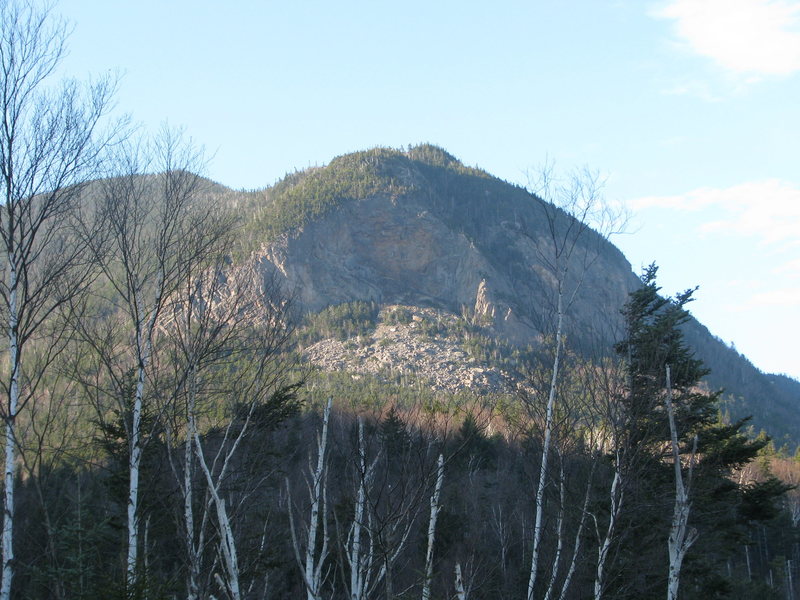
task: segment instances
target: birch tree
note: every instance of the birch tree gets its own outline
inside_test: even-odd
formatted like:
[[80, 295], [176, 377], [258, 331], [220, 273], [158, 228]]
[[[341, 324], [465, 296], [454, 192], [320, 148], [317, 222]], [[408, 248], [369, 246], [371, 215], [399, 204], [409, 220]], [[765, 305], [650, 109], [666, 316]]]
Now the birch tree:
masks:
[[[556, 529], [556, 550], [551, 566], [551, 571], [546, 591], [543, 600], [551, 600], [557, 592], [559, 600], [566, 600], [580, 555], [585, 525], [587, 520], [589, 503], [592, 497], [592, 488], [594, 484], [593, 476], [596, 464], [595, 460], [591, 460], [589, 473], [584, 484], [583, 501], [578, 506], [578, 522], [575, 530], [571, 553], [567, 557], [568, 545], [566, 526], [568, 504], [567, 475], [565, 465], [567, 459], [564, 448], [558, 447], [556, 452], [559, 468], [558, 480], [559, 492], [559, 500]], [[559, 592], [559, 573], [565, 560], [567, 569], [561, 583]]]
[[[2, 198], [0, 213], [0, 251], [3, 271], [0, 286], [5, 365], [0, 385], [4, 397], [0, 411], [4, 422], [4, 505], [2, 539], [2, 578], [0, 600], [10, 598], [14, 573], [14, 484], [20, 440], [18, 436], [18, 420], [29, 406], [36, 402], [44, 371], [63, 348], [64, 330], [53, 317], [85, 288], [91, 268], [80, 240], [69, 233], [84, 183], [96, 172], [98, 155], [104, 143], [98, 137], [100, 123], [109, 105], [114, 86], [107, 79], [86, 87], [73, 80], [51, 87], [52, 78], [65, 54], [66, 26], [46, 9], [40, 11], [27, 2], [10, 0], [0, 3], [0, 170]], [[44, 351], [34, 360], [28, 349], [40, 338], [48, 340]]]
[[[290, 529], [294, 554], [305, 585], [308, 600], [319, 600], [321, 596], [321, 588], [323, 580], [323, 567], [329, 553], [329, 544], [327, 492], [326, 454], [329, 420], [332, 402], [332, 398], [329, 398], [324, 410], [322, 428], [317, 440], [317, 456], [316, 467], [309, 466], [309, 475], [307, 485], [310, 502], [310, 513], [308, 522], [305, 526], [305, 549], [301, 548], [299, 534], [296, 530], [292, 507], [289, 506]], [[317, 537], [322, 532], [322, 544], [318, 553]], [[289, 483], [287, 477], [286, 486], [289, 491]]]
[[608, 494], [609, 504], [608, 522], [604, 530], [600, 524], [596, 516], [592, 515], [594, 522], [596, 539], [598, 543], [596, 564], [593, 591], [595, 600], [601, 600], [606, 588], [607, 574], [607, 566], [609, 561], [612, 544], [616, 537], [625, 494], [624, 484], [622, 474], [622, 462], [618, 449], [613, 462], [613, 473], [612, 480]]
[[632, 473], [635, 457], [626, 444], [625, 431], [628, 425], [628, 411], [622, 399], [626, 387], [622, 382], [623, 366], [617, 361], [606, 359], [599, 368], [592, 370], [584, 380], [584, 388], [589, 395], [590, 435], [586, 445], [593, 450], [593, 470], [597, 467], [601, 456], [606, 455], [610, 462], [611, 478], [604, 500], [598, 499], [596, 505], [604, 507], [605, 519], [595, 511], [586, 514], [591, 517], [597, 546], [593, 590], [593, 599], [601, 600], [607, 587], [608, 568], [612, 558], [612, 546], [617, 540], [621, 516], [624, 505], [627, 476]]
[[[580, 290], [587, 272], [596, 260], [599, 250], [586, 239], [591, 225], [595, 226], [603, 238], [621, 229], [623, 223], [619, 216], [613, 215], [603, 203], [600, 194], [601, 185], [597, 175], [586, 170], [578, 171], [565, 181], [554, 179], [551, 166], [544, 166], [531, 190], [539, 199], [546, 222], [547, 235], [533, 241], [539, 261], [549, 274], [554, 286], [553, 316], [551, 345], [552, 359], [546, 396], [541, 459], [535, 497], [535, 513], [530, 567], [526, 600], [533, 600], [539, 568], [539, 558], [545, 508], [545, 491], [549, 476], [549, 464], [559, 381], [564, 351], [565, 319]], [[523, 390], [524, 401], [530, 405], [529, 394]]]
[[670, 432], [670, 441], [675, 479], [675, 500], [668, 542], [669, 566], [667, 599], [672, 600], [677, 600], [682, 563], [687, 551], [697, 539], [697, 529], [687, 527], [690, 511], [690, 504], [689, 499], [698, 439], [697, 434], [693, 438], [693, 446], [689, 461], [687, 479], [684, 483], [675, 415], [673, 405], [671, 375], [670, 364], [665, 366], [666, 384], [666, 396], [665, 400]]
[[430, 514], [427, 537], [427, 545], [425, 567], [425, 576], [422, 593], [422, 600], [430, 600], [430, 589], [433, 572], [433, 559], [437, 519], [441, 508], [440, 503], [441, 488], [442, 488], [444, 476], [444, 456], [440, 453], [437, 463], [437, 471], [436, 480], [433, 493], [430, 502]]
[[[589, 503], [592, 497], [593, 478], [596, 462], [592, 461], [591, 470], [586, 482], [583, 502], [580, 508], [580, 512], [579, 523], [575, 533], [571, 558], [568, 565], [567, 572], [562, 583], [559, 595], [559, 600], [566, 600], [578, 562], [580, 555], [585, 524], [589, 513], [588, 512]], [[548, 589], [547, 598], [551, 598], [551, 590], [555, 590], [555, 576], [558, 564], [558, 560], [554, 561], [553, 574], [550, 586]], [[565, 496], [562, 485], [561, 501], [563, 506]]]
[[366, 600], [368, 591], [373, 589], [373, 583], [376, 573], [375, 547], [370, 534], [370, 526], [367, 502], [367, 490], [372, 485], [377, 459], [367, 462], [367, 451], [364, 433], [363, 417], [359, 416], [358, 423], [356, 484], [357, 488], [353, 511], [353, 519], [345, 537], [345, 560], [349, 569], [349, 582], [348, 595], [351, 600]]
[[[207, 595], [208, 584], [200, 585], [205, 551], [209, 543], [208, 527], [213, 515], [219, 533], [218, 545], [224, 575], [216, 578], [230, 598], [239, 598], [246, 591], [241, 581], [234, 521], [231, 510], [234, 499], [225, 495], [225, 483], [235, 467], [236, 458], [253, 427], [254, 416], [257, 412], [278, 422], [287, 416], [296, 405], [293, 393], [295, 386], [284, 384], [285, 362], [277, 356], [286, 346], [291, 330], [287, 323], [288, 302], [280, 296], [276, 279], [266, 279], [253, 264], [230, 266], [227, 259], [228, 243], [220, 243], [213, 262], [194, 266], [167, 305], [161, 327], [169, 350], [165, 354], [171, 371], [158, 388], [172, 390], [164, 400], [163, 412], [176, 415], [170, 427], [170, 463], [183, 497], [182, 522], [187, 553], [187, 597], [191, 600]], [[203, 430], [212, 426], [224, 432], [211, 440], [215, 453], [206, 452]], [[195, 473], [199, 470], [205, 496], [196, 515]], [[225, 413], [226, 425], [211, 421], [207, 413], [221, 410]], [[182, 460], [173, 457], [182, 450]], [[219, 241], [231, 241], [228, 235]]]
[[454, 583], [455, 587], [456, 597], [459, 600], [468, 600], [468, 593], [465, 588], [464, 583], [461, 564], [460, 562], [456, 562], [454, 569], [455, 578]]
[[[549, 566], [549, 573], [539, 576], [546, 585], [544, 600], [550, 600], [555, 597], [566, 598], [580, 557], [585, 529], [590, 516], [588, 510], [596, 484], [594, 476], [600, 457], [597, 447], [598, 428], [595, 421], [598, 401], [591, 387], [594, 382], [596, 367], [566, 352], [557, 384], [556, 395], [559, 400], [550, 418], [552, 463], [550, 479], [557, 490], [549, 499], [555, 502], [554, 515], [555, 525], [549, 534], [555, 543], [555, 550]], [[550, 384], [551, 372], [543, 368], [539, 373], [531, 373], [528, 382], [539, 389]], [[545, 407], [539, 405], [530, 407], [537, 423], [545, 422], [540, 411]]]
[[392, 600], [395, 596], [395, 570], [404, 553], [417, 518], [423, 506], [436, 472], [432, 458], [429, 453], [430, 447], [410, 435], [406, 424], [393, 406], [382, 421], [379, 432], [380, 448], [378, 466], [372, 485], [367, 488], [367, 502], [370, 518], [370, 535], [374, 543], [379, 567], [374, 584], [382, 583], [386, 600]]
[[[440, 508], [439, 502], [444, 473], [444, 456], [432, 466], [429, 452], [431, 445], [421, 439], [412, 439], [397, 411], [393, 407], [380, 424], [372, 439], [365, 439], [363, 418], [359, 416], [355, 465], [355, 497], [353, 503], [353, 521], [345, 528], [337, 521], [337, 531], [349, 573], [342, 567], [343, 580], [349, 581], [348, 596], [351, 600], [363, 600], [377, 595], [379, 588], [383, 589], [383, 597], [390, 599], [395, 595], [394, 571], [403, 559], [419, 512], [427, 494], [430, 494], [431, 516], [428, 526], [426, 565], [423, 577], [423, 594], [430, 593], [430, 580], [432, 572], [436, 522]], [[407, 585], [415, 586], [417, 581], [410, 580]]]
[[[179, 133], [164, 127], [152, 143], [130, 142], [120, 149], [112, 176], [106, 179], [98, 191], [98, 212], [103, 220], [106, 235], [91, 237], [92, 249], [103, 275], [97, 303], [112, 318], [104, 320], [102, 332], [89, 318], [80, 322], [79, 329], [83, 341], [94, 350], [98, 370], [105, 373], [105, 389], [95, 389], [100, 418], [104, 418], [108, 399], [113, 402], [124, 419], [128, 448], [128, 472], [126, 578], [128, 589], [133, 590], [141, 583], [138, 579], [141, 517], [139, 493], [142, 458], [148, 432], [143, 429], [143, 415], [146, 408], [153, 414], [158, 413], [154, 395], [149, 384], [163, 310], [193, 267], [207, 261], [211, 250], [227, 229], [225, 219], [217, 220], [199, 202], [204, 181], [196, 173], [202, 166], [202, 153]], [[132, 374], [134, 382], [131, 398], [128, 393], [128, 377]]]

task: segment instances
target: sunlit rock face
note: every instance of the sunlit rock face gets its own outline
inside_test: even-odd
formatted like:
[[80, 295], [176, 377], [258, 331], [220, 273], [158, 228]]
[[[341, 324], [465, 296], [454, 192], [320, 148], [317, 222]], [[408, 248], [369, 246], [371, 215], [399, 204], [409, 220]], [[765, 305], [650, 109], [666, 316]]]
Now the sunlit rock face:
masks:
[[[407, 152], [379, 149], [338, 157], [327, 166], [296, 174], [276, 186], [292, 192], [280, 207], [268, 189], [264, 195], [275, 216], [288, 209], [296, 213], [292, 225], [259, 241], [257, 253], [266, 273], [275, 273], [301, 313], [317, 312], [329, 306], [356, 301], [372, 301], [383, 307], [394, 305], [437, 309], [479, 324], [485, 332], [519, 347], [538, 347], [554, 329], [558, 278], [553, 268], [555, 248], [575, 232], [575, 220], [522, 189], [464, 165], [441, 149], [422, 145]], [[624, 337], [620, 310], [639, 280], [618, 248], [589, 228], [576, 239], [564, 287], [565, 327], [569, 348], [586, 356], [609, 352], [614, 342]], [[733, 418], [752, 414], [755, 427], [767, 426], [773, 435], [795, 437], [800, 424], [800, 385], [791, 380], [774, 382], [692, 319], [685, 327], [688, 342], [713, 373], [706, 380], [711, 389], [726, 388], [725, 405]], [[322, 345], [318, 354], [326, 365], [342, 360], [333, 346]], [[317, 177], [319, 181], [303, 187], [305, 177]], [[315, 195], [328, 193], [324, 203]], [[395, 343], [391, 338], [377, 343]]]
[[[310, 221], [267, 245], [263, 252], [264, 265], [278, 273], [303, 310], [316, 312], [327, 306], [358, 300], [441, 308], [456, 314], [468, 313], [493, 326], [496, 333], [517, 344], [535, 344], [552, 320], [555, 303], [556, 277], [547, 261], [552, 259], [553, 245], [547, 220], [541, 201], [520, 189], [491, 178], [486, 178], [486, 194], [461, 198], [455, 184], [452, 198], [442, 198], [436, 189], [427, 189], [417, 184], [413, 190], [399, 197], [378, 193], [362, 199], [345, 202], [323, 216]], [[567, 290], [571, 297], [568, 330], [580, 333], [580, 337], [599, 336], [608, 341], [610, 331], [619, 329], [619, 310], [636, 281], [629, 264], [615, 247], [589, 229], [579, 239], [568, 274]], [[550, 211], [561, 224], [569, 218], [563, 213]]]

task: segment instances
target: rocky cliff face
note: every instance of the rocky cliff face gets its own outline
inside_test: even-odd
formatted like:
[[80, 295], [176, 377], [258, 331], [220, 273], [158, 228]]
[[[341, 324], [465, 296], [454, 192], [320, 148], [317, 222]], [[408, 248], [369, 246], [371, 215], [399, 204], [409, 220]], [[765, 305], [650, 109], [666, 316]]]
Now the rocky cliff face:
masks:
[[[548, 231], [548, 218], [541, 201], [521, 190], [493, 178], [462, 175], [470, 185], [462, 184], [455, 173], [445, 189], [426, 173], [426, 166], [407, 160], [405, 177], [415, 182], [401, 197], [380, 193], [343, 201], [337, 208], [281, 236], [263, 248], [264, 266], [277, 272], [305, 310], [316, 312], [329, 305], [361, 300], [445, 309], [455, 314], [467, 313], [493, 326], [497, 334], [519, 345], [534, 344], [547, 329], [554, 303], [555, 277], [541, 259], [552, 252]], [[622, 254], [590, 230], [579, 241], [568, 289], [578, 287], [577, 277], [584, 277], [570, 312], [572, 333], [585, 340], [598, 331], [618, 327], [618, 311], [637, 282]], [[598, 323], [599, 310], [610, 316], [607, 323]], [[564, 222], [568, 217], [560, 212], [555, 218]], [[583, 264], [587, 259], [593, 264], [586, 271]]]
[[483, 274], [491, 270], [491, 266], [463, 233], [454, 231], [427, 210], [425, 204], [412, 196], [400, 202], [380, 195], [347, 204], [265, 249], [265, 258], [275, 266], [306, 310], [317, 311], [329, 305], [358, 300], [366, 300], [389, 304], [411, 304], [423, 306], [446, 306], [457, 312], [462, 305], [473, 306]]
[[[316, 312], [330, 305], [361, 301], [435, 309], [481, 324], [488, 333], [521, 347], [537, 345], [553, 326], [556, 280], [545, 259], [553, 257], [553, 228], [557, 239], [568, 229], [571, 219], [522, 189], [465, 166], [438, 148], [423, 146], [404, 152], [381, 149], [340, 157], [325, 167], [294, 176], [266, 193], [276, 221], [289, 212], [288, 224], [257, 250], [265, 270], [276, 273], [303, 312]], [[609, 345], [622, 337], [620, 309], [639, 282], [626, 259], [613, 245], [589, 229], [579, 238], [565, 289], [578, 291], [568, 309], [567, 332], [572, 347], [585, 350]], [[700, 358], [715, 370], [709, 384], [727, 389], [734, 417], [753, 413], [756, 427], [765, 426], [769, 415], [781, 415], [778, 423], [769, 424], [773, 434], [795, 437], [800, 427], [800, 384], [776, 386], [749, 363], [695, 322], [686, 331]], [[379, 334], [371, 355], [346, 357], [348, 345], [322, 344], [306, 356], [325, 368], [369, 372], [365, 364], [381, 360], [395, 370], [409, 352], [383, 352], [388, 345], [407, 343], [403, 337]], [[470, 378], [464, 373], [448, 384], [442, 371], [431, 366], [431, 381], [444, 390]], [[432, 364], [436, 349], [428, 348]]]

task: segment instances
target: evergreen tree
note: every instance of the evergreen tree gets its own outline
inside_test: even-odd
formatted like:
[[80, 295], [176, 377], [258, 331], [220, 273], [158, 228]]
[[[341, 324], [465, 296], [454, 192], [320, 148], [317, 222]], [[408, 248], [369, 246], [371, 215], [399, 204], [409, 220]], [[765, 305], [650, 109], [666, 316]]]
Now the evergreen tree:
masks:
[[[627, 330], [626, 338], [615, 347], [627, 364], [627, 372], [623, 403], [626, 416], [621, 455], [625, 461], [627, 497], [623, 520], [625, 534], [618, 542], [615, 578], [612, 584], [614, 597], [663, 597], [668, 572], [667, 547], [675, 490], [669, 428], [665, 405], [666, 391], [665, 371], [668, 365], [672, 374], [672, 394], [680, 455], [695, 460], [690, 502], [689, 527], [697, 531], [697, 543], [689, 550], [684, 565], [680, 597], [691, 598], [724, 597], [732, 588], [722, 567], [744, 538], [749, 521], [774, 517], [773, 503], [788, 488], [774, 483], [743, 485], [731, 477], [735, 471], [755, 458], [768, 439], [749, 440], [742, 432], [746, 419], [730, 424], [718, 422], [716, 403], [721, 391], [705, 392], [701, 379], [710, 372], [688, 347], [681, 326], [691, 318], [686, 308], [696, 289], [689, 289], [673, 297], [661, 297], [656, 281], [657, 267], [651, 264], [642, 275], [642, 286], [632, 293], [623, 311]], [[692, 444], [696, 435], [698, 441], [695, 452]]]

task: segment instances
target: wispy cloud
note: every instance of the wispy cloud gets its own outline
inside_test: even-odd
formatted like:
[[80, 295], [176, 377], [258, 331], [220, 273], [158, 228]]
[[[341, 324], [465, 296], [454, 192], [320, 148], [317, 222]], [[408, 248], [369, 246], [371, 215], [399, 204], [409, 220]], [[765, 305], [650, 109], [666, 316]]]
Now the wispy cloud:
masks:
[[792, 278], [800, 278], [800, 258], [794, 259], [784, 263], [774, 268], [772, 272], [783, 277]]
[[712, 91], [712, 86], [706, 81], [700, 81], [694, 80], [692, 81], [685, 81], [666, 87], [661, 90], [662, 94], [670, 96], [693, 96], [701, 99], [707, 102], [720, 102], [724, 97]]
[[727, 188], [700, 188], [680, 195], [646, 197], [633, 200], [628, 203], [631, 209], [635, 211], [650, 208], [664, 208], [683, 211], [698, 211], [713, 207], [716, 217], [700, 226], [700, 232], [731, 234], [755, 237], [765, 244], [794, 245], [800, 240], [800, 188], [781, 180], [771, 179], [745, 183]]
[[653, 12], [654, 16], [674, 21], [675, 34], [683, 44], [693, 52], [709, 58], [728, 71], [744, 76], [748, 82], [761, 76], [776, 75], [789, 75], [800, 71], [800, 2], [780, 0], [669, 0], [665, 6]]
[[773, 290], [756, 293], [745, 302], [740, 308], [743, 310], [759, 307], [769, 306], [776, 307], [795, 307], [800, 306], [800, 288], [783, 289]]

